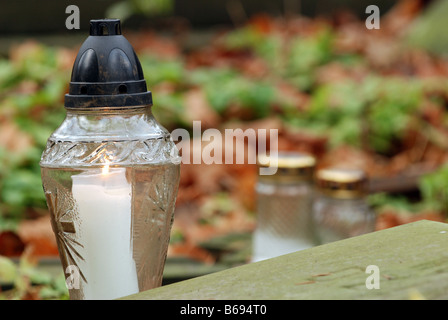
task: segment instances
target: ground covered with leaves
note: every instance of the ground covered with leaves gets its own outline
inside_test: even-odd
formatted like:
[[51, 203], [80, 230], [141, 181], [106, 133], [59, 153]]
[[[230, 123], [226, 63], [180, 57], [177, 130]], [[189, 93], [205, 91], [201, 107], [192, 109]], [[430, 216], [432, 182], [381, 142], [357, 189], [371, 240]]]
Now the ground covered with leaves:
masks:
[[[316, 156], [321, 167], [343, 163], [366, 170], [371, 182], [370, 203], [378, 216], [377, 228], [381, 229], [424, 218], [441, 221], [446, 221], [448, 173], [447, 161], [448, 122], [446, 110], [448, 99], [448, 62], [443, 57], [408, 47], [405, 40], [407, 27], [419, 12], [410, 8], [398, 7], [382, 19], [381, 30], [367, 30], [362, 22], [347, 13], [330, 19], [314, 19], [295, 17], [279, 19], [263, 15], [254, 17], [245, 25], [231, 30], [217, 31], [208, 43], [186, 50], [185, 44], [190, 31], [184, 29], [173, 36], [162, 36], [154, 31], [128, 32], [127, 37], [138, 53], [148, 85], [154, 96], [154, 116], [170, 131], [176, 128], [192, 129], [192, 122], [200, 119], [203, 131], [208, 128], [279, 129], [278, 149], [305, 151]], [[61, 295], [60, 280], [50, 280], [30, 272], [32, 257], [57, 256], [57, 250], [50, 225], [40, 178], [39, 159], [48, 137], [64, 118], [63, 97], [68, 88], [71, 70], [78, 48], [57, 48], [30, 41], [11, 48], [9, 56], [0, 62], [0, 256], [22, 257], [22, 267], [12, 266], [9, 259], [0, 257], [0, 278], [17, 284], [15, 292], [3, 298], [47, 298]], [[221, 262], [224, 254], [213, 249], [213, 239], [231, 234], [249, 234], [255, 226], [255, 198], [256, 166], [249, 164], [182, 164], [181, 179], [169, 252], [170, 257], [183, 256], [211, 265]], [[233, 241], [234, 249], [242, 250], [249, 242]], [[250, 253], [245, 255], [237, 261], [248, 260]], [[30, 282], [41, 284], [37, 289]]]

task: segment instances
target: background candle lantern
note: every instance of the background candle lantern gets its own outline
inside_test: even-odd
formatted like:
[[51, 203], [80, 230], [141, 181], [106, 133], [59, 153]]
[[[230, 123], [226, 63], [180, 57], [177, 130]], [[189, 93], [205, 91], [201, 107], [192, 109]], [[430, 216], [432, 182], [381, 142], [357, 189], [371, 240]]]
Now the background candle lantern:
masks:
[[65, 97], [66, 117], [60, 127], [50, 136], [40, 162], [43, 186], [51, 214], [52, 225], [64, 270], [73, 265], [79, 274], [79, 283], [69, 290], [71, 299], [111, 299], [135, 293], [161, 285], [164, 264], [167, 252], [180, 173], [180, 158], [168, 131], [155, 120], [151, 113], [152, 95], [147, 89], [140, 63], [131, 45], [121, 34], [120, 21], [115, 19], [91, 20], [90, 35], [82, 46], [74, 63], [69, 92]]
[[[277, 172], [272, 175], [260, 175], [256, 184], [257, 206], [257, 225], [253, 239], [253, 254], [252, 261], [256, 262], [289, 253], [309, 248], [315, 245], [315, 241], [311, 226], [313, 195], [312, 179], [315, 165], [315, 158], [309, 154], [283, 151], [278, 153]], [[264, 155], [259, 155], [259, 166], [269, 166], [269, 157]]]
[[331, 167], [318, 170], [316, 174], [315, 181], [317, 191], [315, 200], [313, 206], [313, 224], [319, 244], [322, 244], [364, 234], [375, 230], [376, 217], [374, 212], [370, 209], [366, 201], [367, 189], [367, 177], [364, 171], [358, 169]]

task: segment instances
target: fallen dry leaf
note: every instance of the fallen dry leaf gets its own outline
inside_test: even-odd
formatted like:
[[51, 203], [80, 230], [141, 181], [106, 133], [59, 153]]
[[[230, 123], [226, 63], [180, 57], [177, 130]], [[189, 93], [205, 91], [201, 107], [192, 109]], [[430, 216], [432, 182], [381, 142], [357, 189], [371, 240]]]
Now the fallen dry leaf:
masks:
[[186, 114], [186, 120], [191, 123], [194, 121], [201, 121], [201, 126], [202, 130], [209, 128], [216, 128], [220, 121], [220, 117], [209, 104], [207, 99], [203, 90], [199, 88], [193, 88], [184, 94], [184, 102]]
[[333, 274], [330, 272], [326, 273], [321, 273], [313, 275], [311, 276], [314, 277], [318, 277], [327, 276]]
[[0, 126], [0, 145], [10, 151], [17, 152], [24, 152], [30, 148], [33, 144], [33, 139], [27, 134], [19, 129], [17, 125], [12, 121], [1, 121]]
[[23, 220], [20, 224], [17, 232], [20, 238], [25, 244], [26, 246], [31, 248], [34, 255], [39, 256], [58, 256], [58, 250], [57, 245], [53, 231], [51, 227], [50, 219], [50, 215], [46, 215], [39, 218], [30, 220]]
[[24, 252], [25, 248], [25, 244], [22, 240], [15, 232], [11, 231], [2, 231], [4, 232], [0, 232], [0, 255], [8, 257], [14, 257], [19, 256]]

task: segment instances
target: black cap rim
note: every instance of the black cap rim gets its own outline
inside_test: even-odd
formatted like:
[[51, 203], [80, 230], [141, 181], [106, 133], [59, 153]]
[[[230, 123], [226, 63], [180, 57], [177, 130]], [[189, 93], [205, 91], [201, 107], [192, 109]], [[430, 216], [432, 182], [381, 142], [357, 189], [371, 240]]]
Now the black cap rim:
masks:
[[84, 42], [79, 51], [73, 66], [72, 75], [68, 93], [65, 97], [65, 108], [123, 107], [129, 107], [141, 105], [152, 105], [152, 94], [147, 88], [140, 62], [132, 46], [121, 33], [120, 19], [98, 19], [90, 21], [90, 35]]
[[68, 94], [65, 95], [65, 107], [69, 109], [84, 108], [96, 108], [119, 107], [133, 107], [141, 105], [149, 106], [153, 106], [152, 99], [152, 93], [149, 91], [145, 93], [128, 94], [112, 95], [91, 95], [75, 96]]

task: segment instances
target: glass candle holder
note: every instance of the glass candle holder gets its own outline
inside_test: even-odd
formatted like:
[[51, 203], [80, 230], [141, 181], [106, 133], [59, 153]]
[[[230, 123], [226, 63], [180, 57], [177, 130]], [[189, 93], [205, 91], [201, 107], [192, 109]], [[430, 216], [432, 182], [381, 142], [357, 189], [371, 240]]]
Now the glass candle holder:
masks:
[[[276, 173], [272, 175], [259, 175], [256, 187], [256, 220], [257, 224], [253, 237], [253, 254], [252, 261], [254, 262], [305, 249], [315, 245], [314, 237], [311, 226], [311, 221], [313, 194], [312, 180], [315, 163], [314, 157], [306, 154], [291, 152], [278, 152], [278, 168]], [[259, 163], [267, 163], [266, 159], [260, 159]]]
[[65, 97], [66, 118], [49, 138], [40, 162], [43, 186], [63, 268], [66, 273], [70, 299], [113, 299], [160, 286], [168, 247], [180, 174], [180, 157], [168, 131], [155, 120], [151, 112], [152, 99], [144, 81], [139, 62], [129, 43], [122, 35], [119, 20], [93, 20], [91, 24], [91, 35], [81, 48], [74, 65], [69, 94]]
[[347, 169], [342, 168], [328, 168], [317, 171], [316, 176], [316, 197], [313, 207], [313, 224], [318, 241], [321, 244], [327, 243], [363, 234], [374, 231], [376, 218], [374, 212], [371, 210], [366, 202], [366, 188], [367, 178], [365, 174], [362, 170]]

